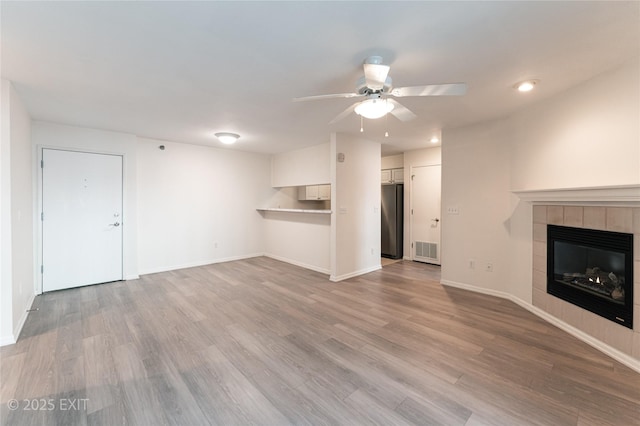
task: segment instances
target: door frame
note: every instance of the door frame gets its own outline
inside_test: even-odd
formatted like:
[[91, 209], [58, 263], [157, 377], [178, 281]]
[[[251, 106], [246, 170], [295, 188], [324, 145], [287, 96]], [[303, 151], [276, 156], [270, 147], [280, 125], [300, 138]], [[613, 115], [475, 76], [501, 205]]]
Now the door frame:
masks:
[[128, 228], [125, 223], [125, 217], [129, 210], [127, 205], [126, 165], [127, 157], [125, 153], [119, 152], [50, 145], [36, 145], [36, 165], [35, 163], [36, 186], [35, 199], [34, 220], [36, 231], [36, 241], [34, 247], [36, 263], [34, 263], [35, 289], [36, 296], [43, 294], [43, 275], [42, 271], [43, 259], [43, 223], [41, 217], [43, 210], [43, 170], [42, 166], [43, 158], [43, 153], [44, 149], [63, 151], [76, 152], [80, 153], [119, 156], [122, 158], [122, 211], [121, 215], [122, 231], [122, 251], [121, 255], [122, 269], [122, 280], [126, 280], [126, 246], [125, 242], [129, 233]]
[[[408, 237], [409, 241], [410, 257], [410, 261], [415, 261], [415, 251], [413, 246], [414, 242], [413, 233], [413, 211], [415, 198], [414, 197], [414, 185], [413, 181], [414, 173], [414, 169], [418, 168], [438, 166], [442, 169], [442, 163], [435, 163], [433, 164], [415, 165], [411, 165], [409, 169], [410, 190], [409, 221]], [[439, 256], [439, 263], [432, 263], [435, 265], [442, 265], [442, 259], [441, 255], [442, 251], [442, 202], [440, 204], [440, 213], [439, 211], [440, 220], [438, 228], [440, 234], [438, 250]], [[440, 200], [442, 200], [442, 179], [440, 185]]]

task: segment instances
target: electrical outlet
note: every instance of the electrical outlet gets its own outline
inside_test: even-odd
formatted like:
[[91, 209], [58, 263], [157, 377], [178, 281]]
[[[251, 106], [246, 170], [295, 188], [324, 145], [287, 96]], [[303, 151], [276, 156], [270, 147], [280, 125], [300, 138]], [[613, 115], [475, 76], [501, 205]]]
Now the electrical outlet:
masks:
[[458, 215], [460, 214], [458, 206], [450, 206], [448, 207], [447, 208], [447, 214], [452, 215]]
[[487, 262], [485, 266], [485, 271], [488, 272], [493, 272], [493, 264], [491, 262]]

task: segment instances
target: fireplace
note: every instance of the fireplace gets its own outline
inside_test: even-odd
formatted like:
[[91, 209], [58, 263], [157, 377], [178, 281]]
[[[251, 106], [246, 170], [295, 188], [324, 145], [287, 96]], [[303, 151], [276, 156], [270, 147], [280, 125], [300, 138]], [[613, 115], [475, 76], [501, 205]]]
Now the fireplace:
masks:
[[588, 310], [594, 313], [626, 327], [633, 329], [633, 234], [552, 225], [547, 226], [547, 293]]

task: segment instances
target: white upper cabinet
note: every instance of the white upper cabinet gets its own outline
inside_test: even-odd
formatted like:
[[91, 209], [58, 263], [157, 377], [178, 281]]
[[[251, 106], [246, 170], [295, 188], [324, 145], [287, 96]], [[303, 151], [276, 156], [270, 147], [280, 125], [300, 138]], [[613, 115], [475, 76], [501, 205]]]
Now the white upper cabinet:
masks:
[[331, 185], [325, 184], [327, 185], [314, 185], [299, 187], [298, 190], [298, 200], [311, 200], [315, 201], [320, 200], [331, 200]]
[[387, 169], [381, 171], [381, 183], [385, 184], [404, 183], [404, 168], [398, 168], [396, 169]]

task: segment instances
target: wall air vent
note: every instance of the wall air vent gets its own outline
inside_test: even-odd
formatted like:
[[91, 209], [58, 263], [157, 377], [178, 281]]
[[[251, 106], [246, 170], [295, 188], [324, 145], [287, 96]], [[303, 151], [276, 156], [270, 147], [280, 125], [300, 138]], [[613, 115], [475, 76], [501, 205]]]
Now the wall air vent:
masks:
[[431, 259], [438, 259], [438, 243], [425, 242], [415, 241], [415, 254], [416, 258]]

